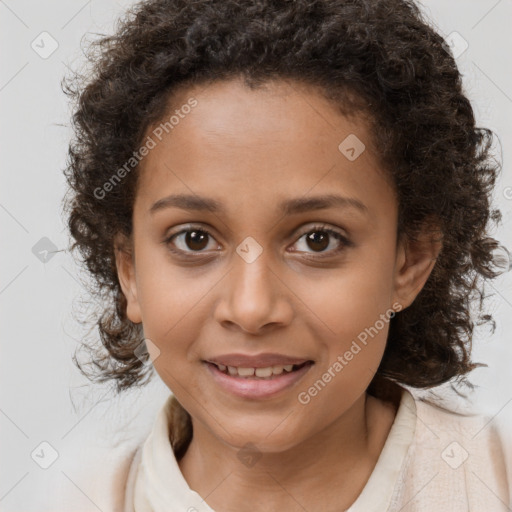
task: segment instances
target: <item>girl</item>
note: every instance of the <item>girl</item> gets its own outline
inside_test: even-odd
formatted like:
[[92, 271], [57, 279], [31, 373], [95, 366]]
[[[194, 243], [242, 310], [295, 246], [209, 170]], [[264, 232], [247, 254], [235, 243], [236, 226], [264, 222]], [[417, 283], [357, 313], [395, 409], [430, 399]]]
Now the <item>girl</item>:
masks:
[[70, 145], [66, 175], [74, 196], [68, 205], [70, 233], [102, 295], [109, 298], [98, 324], [104, 351], [94, 355], [92, 379], [116, 381], [118, 392], [147, 382], [153, 368], [171, 392], [146, 441], [127, 457], [113, 486], [110, 509], [139, 512], [184, 511], [339, 511], [508, 510], [507, 462], [500, 436], [488, 418], [458, 415], [414, 398], [407, 388], [430, 388], [446, 382], [463, 382], [475, 366], [470, 357], [473, 326], [469, 304], [481, 293], [482, 280], [496, 277], [492, 254], [499, 244], [487, 235], [489, 222], [501, 217], [489, 204], [498, 169], [490, 157], [491, 131], [476, 127], [472, 107], [462, 91], [460, 75], [450, 49], [409, 0], [151, 0], [135, 4], [114, 35], [100, 40], [92, 74], [67, 83], [66, 90], [76, 101], [74, 120], [76, 138]]

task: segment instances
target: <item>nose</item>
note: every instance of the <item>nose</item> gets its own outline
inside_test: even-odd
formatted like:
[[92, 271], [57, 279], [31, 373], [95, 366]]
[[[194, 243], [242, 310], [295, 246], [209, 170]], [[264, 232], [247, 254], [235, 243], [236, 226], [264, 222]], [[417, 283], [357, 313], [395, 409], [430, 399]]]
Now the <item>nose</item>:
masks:
[[290, 323], [293, 316], [293, 309], [290, 300], [291, 291], [286, 286], [276, 272], [269, 265], [263, 253], [254, 261], [248, 262], [237, 255], [231, 269], [225, 277], [224, 284], [220, 287], [222, 295], [215, 310], [215, 319], [225, 328], [242, 330], [243, 332], [257, 335], [267, 331], [272, 328], [284, 327]]

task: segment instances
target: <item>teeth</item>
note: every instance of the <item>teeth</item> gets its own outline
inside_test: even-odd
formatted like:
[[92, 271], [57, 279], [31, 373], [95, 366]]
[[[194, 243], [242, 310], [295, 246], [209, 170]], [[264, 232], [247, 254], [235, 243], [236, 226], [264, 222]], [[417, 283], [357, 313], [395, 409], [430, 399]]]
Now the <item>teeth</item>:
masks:
[[[272, 376], [273, 374], [273, 367], [269, 367], [265, 368], [257, 368], [255, 371], [255, 373], [257, 377], [263, 377], [263, 378]], [[240, 372], [238, 373], [241, 375], [242, 375]]]
[[255, 376], [259, 378], [269, 378], [275, 375], [279, 375], [283, 373], [283, 371], [287, 372], [291, 372], [293, 369], [293, 365], [277, 365], [269, 367], [261, 368], [255, 368], [226, 366], [221, 364], [216, 364], [219, 370], [232, 376], [249, 377]]
[[[278, 375], [282, 373], [283, 373], [284, 367], [282, 366], [274, 366], [272, 367], [273, 373], [274, 375]], [[292, 370], [287, 370], [290, 371]], [[287, 366], [289, 366], [288, 364]]]

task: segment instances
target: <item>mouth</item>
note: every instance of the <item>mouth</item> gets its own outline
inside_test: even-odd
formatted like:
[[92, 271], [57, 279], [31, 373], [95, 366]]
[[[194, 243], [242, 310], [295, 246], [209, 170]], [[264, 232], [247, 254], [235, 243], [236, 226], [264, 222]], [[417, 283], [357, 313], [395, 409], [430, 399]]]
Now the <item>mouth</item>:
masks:
[[299, 364], [275, 365], [264, 367], [254, 367], [230, 366], [218, 363], [208, 362], [207, 363], [216, 367], [219, 372], [234, 377], [240, 377], [250, 379], [264, 379], [268, 380], [284, 373], [291, 373], [299, 370], [307, 365], [313, 364], [313, 361], [309, 360]]
[[241, 398], [259, 400], [273, 398], [296, 386], [305, 376], [315, 363], [310, 359], [301, 363], [284, 365], [275, 365], [263, 367], [241, 367], [226, 365], [209, 361], [203, 361], [213, 381], [222, 391]]

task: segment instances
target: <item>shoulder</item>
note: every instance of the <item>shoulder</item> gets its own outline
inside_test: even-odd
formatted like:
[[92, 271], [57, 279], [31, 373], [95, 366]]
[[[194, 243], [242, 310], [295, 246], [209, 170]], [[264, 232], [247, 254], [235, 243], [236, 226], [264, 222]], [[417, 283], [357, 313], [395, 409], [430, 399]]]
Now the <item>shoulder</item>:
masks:
[[497, 428], [493, 418], [481, 415], [469, 415], [456, 413], [433, 403], [416, 398], [412, 402], [416, 419], [414, 436], [408, 454], [404, 470], [400, 502], [417, 501], [417, 507], [410, 510], [422, 510], [420, 503], [424, 504], [426, 510], [430, 507], [444, 508], [449, 504], [451, 510], [491, 510], [495, 511], [508, 510], [510, 499], [508, 485], [510, 456], [503, 438], [503, 432]]
[[[420, 443], [422, 448], [426, 450], [438, 449], [442, 448], [441, 457], [449, 466], [455, 466], [470, 459], [477, 461], [485, 467], [493, 467], [503, 472], [505, 471], [504, 465], [507, 450], [503, 431], [493, 417], [476, 414], [461, 414], [442, 407], [431, 402], [415, 399], [417, 423], [416, 443]], [[449, 461], [453, 454], [457, 461]]]
[[114, 501], [112, 504], [114, 512], [125, 512], [126, 503], [125, 505], [127, 491], [131, 493], [135, 479], [138, 463], [141, 453], [142, 445], [139, 445], [130, 449], [120, 461], [113, 474], [110, 487], [112, 496], [114, 497]]
[[93, 473], [88, 474], [92, 483], [91, 496], [96, 506], [103, 510], [107, 510], [111, 512], [124, 512], [125, 508], [125, 499], [127, 484], [130, 478], [130, 473], [134, 465], [133, 462], [139, 452], [141, 445], [140, 443], [131, 443], [121, 448], [113, 449], [109, 455], [108, 460], [104, 460], [102, 465]]

